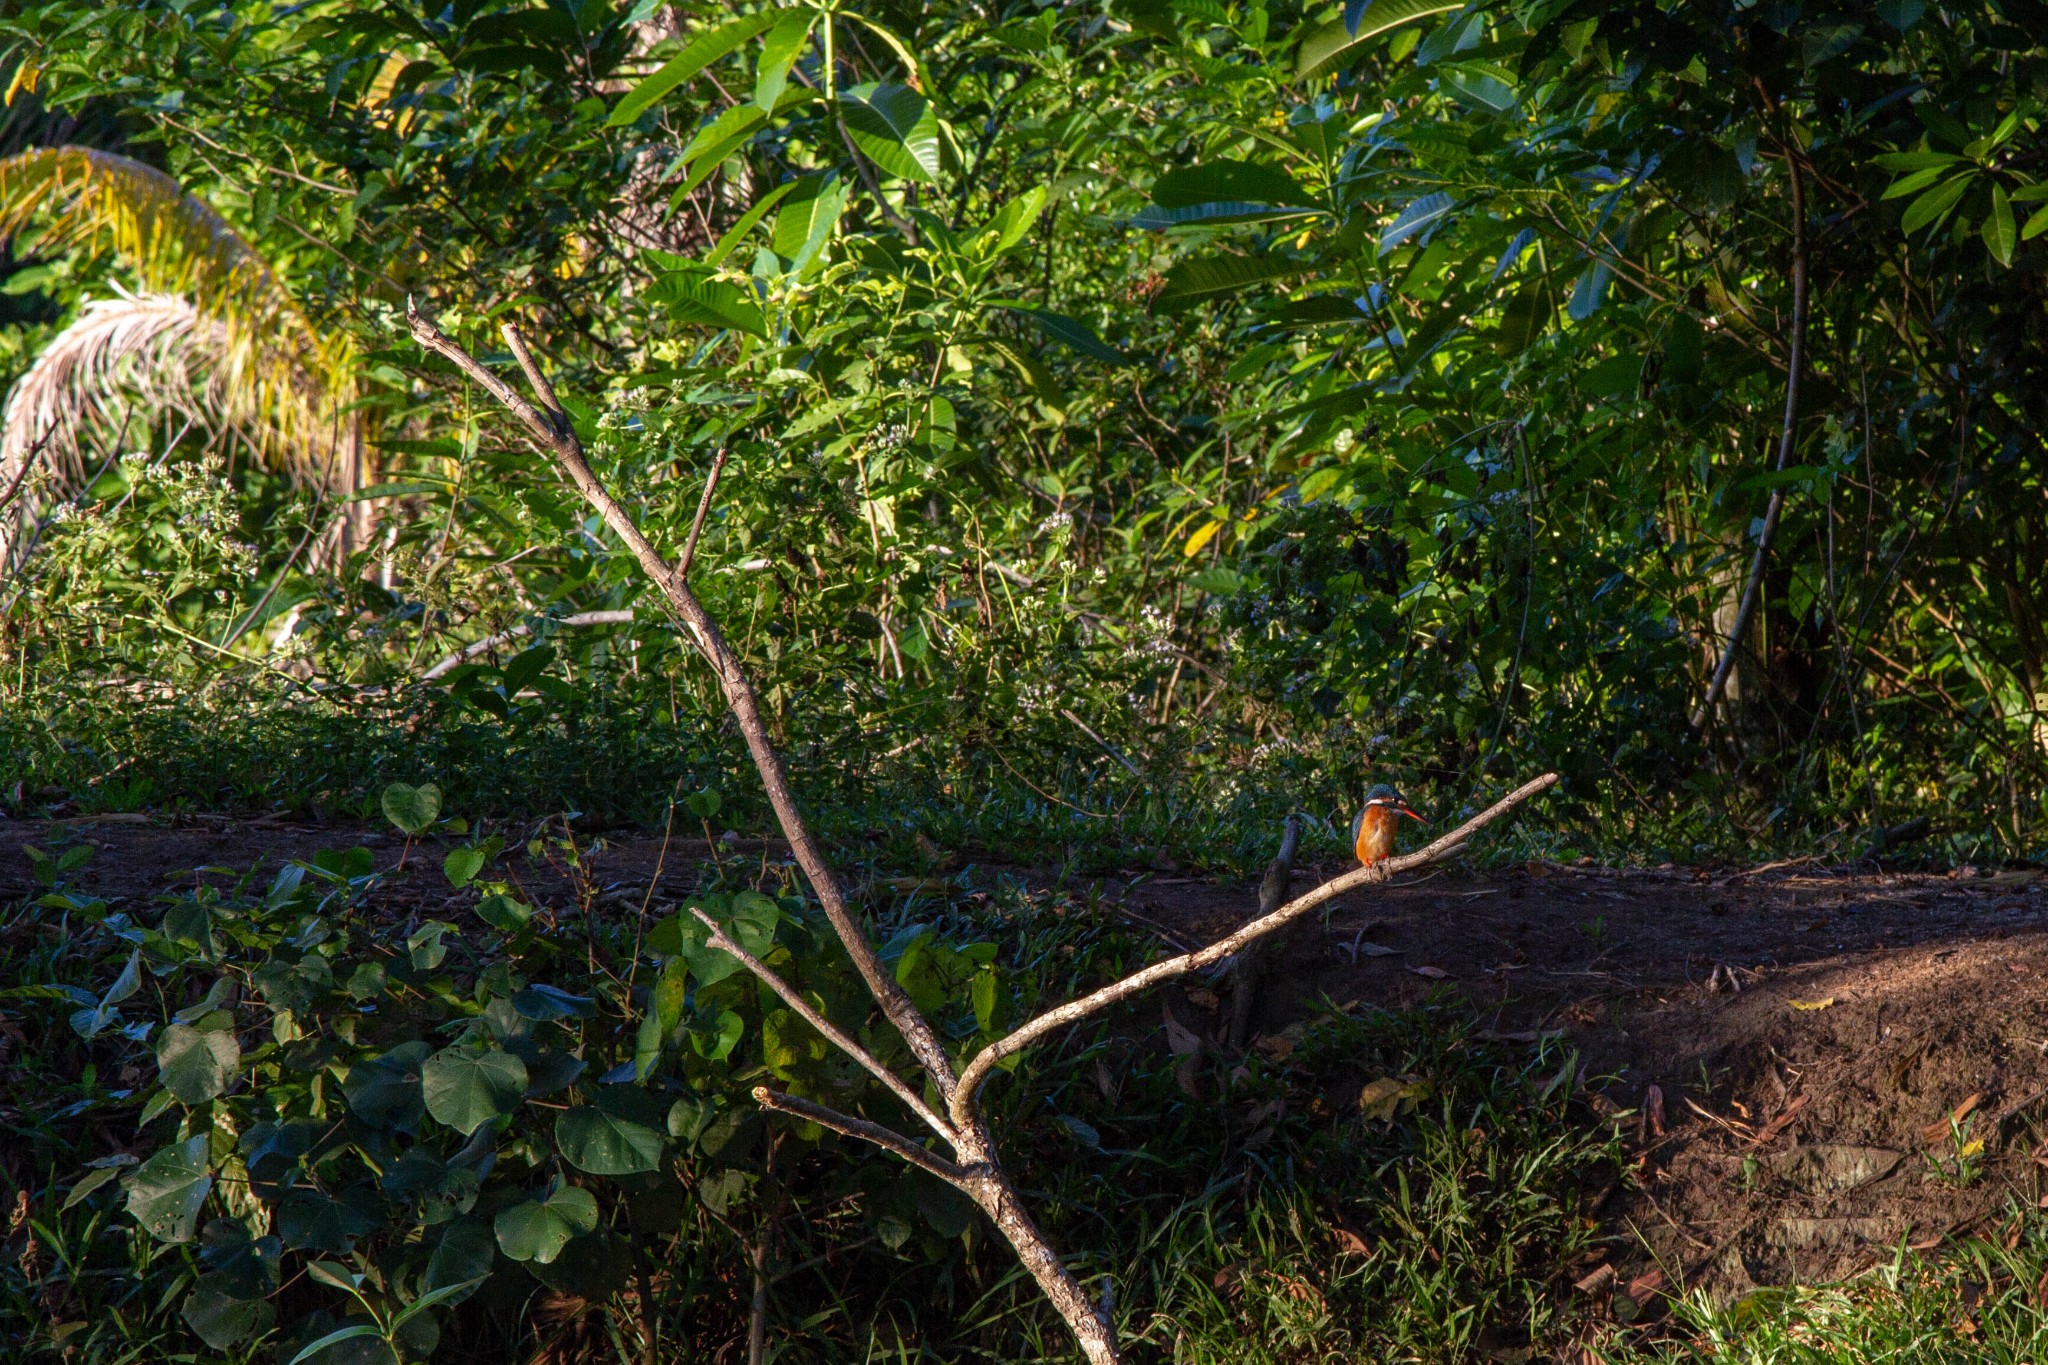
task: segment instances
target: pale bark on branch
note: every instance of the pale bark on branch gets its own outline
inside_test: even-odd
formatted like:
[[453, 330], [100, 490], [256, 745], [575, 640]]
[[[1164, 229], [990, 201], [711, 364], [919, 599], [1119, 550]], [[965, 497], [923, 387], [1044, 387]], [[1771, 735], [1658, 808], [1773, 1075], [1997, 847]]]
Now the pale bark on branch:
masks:
[[1555, 785], [1559, 776], [1553, 772], [1524, 784], [1482, 812], [1420, 850], [1344, 873], [1200, 950], [1157, 962], [1094, 992], [1046, 1011], [984, 1048], [964, 1067], [950, 1107], [954, 1124], [964, 1128], [978, 1123], [978, 1091], [997, 1065], [1048, 1035], [1112, 1006], [1155, 984], [1217, 963], [1347, 891], [1384, 882], [1392, 876], [1442, 861], [1462, 849], [1473, 835], [1525, 801]]
[[1152, 984], [1221, 961], [1342, 893], [1454, 855], [1472, 834], [1556, 782], [1555, 774], [1534, 780], [1419, 852], [1337, 877], [1206, 948], [1152, 965], [1102, 990], [1048, 1011], [984, 1048], [959, 1075], [937, 1029], [911, 1002], [853, 916], [798, 809], [743, 667], [715, 622], [688, 586], [687, 573], [726, 458], [723, 450], [713, 464], [679, 563], [668, 563], [596, 477], [543, 371], [514, 328], [504, 328], [506, 341], [541, 406], [528, 401], [409, 305], [409, 330], [422, 347], [450, 361], [512, 413], [633, 555], [693, 637], [718, 679], [784, 834], [823, 912], [882, 1012], [905, 1040], [951, 1118], [934, 1110], [913, 1082], [897, 1075], [699, 909], [692, 912], [708, 928], [710, 946], [732, 955], [832, 1045], [872, 1074], [954, 1151], [950, 1160], [886, 1126], [763, 1086], [753, 1093], [760, 1105], [874, 1144], [961, 1190], [991, 1219], [1072, 1333], [1090, 1365], [1116, 1365], [1121, 1359], [1106, 1297], [1095, 1303], [1037, 1228], [1004, 1170], [978, 1104], [979, 1089], [998, 1064], [1051, 1033], [1139, 993]]

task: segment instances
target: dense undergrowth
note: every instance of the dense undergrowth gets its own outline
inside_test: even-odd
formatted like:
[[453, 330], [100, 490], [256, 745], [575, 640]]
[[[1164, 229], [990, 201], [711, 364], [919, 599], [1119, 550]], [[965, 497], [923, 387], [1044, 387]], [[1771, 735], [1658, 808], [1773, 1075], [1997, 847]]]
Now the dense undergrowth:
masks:
[[[92, 1361], [181, 1359], [201, 1341], [220, 1359], [286, 1359], [333, 1329], [373, 1329], [327, 1349], [326, 1362], [378, 1359], [385, 1338], [409, 1359], [637, 1359], [648, 1331], [690, 1360], [744, 1338], [758, 1274], [779, 1359], [1033, 1359], [1061, 1353], [1060, 1326], [951, 1191], [867, 1149], [761, 1114], [744, 1092], [762, 1079], [887, 1117], [890, 1106], [737, 968], [667, 916], [576, 891], [577, 841], [561, 826], [508, 856], [481, 834], [420, 844], [408, 872], [372, 876], [367, 855], [341, 852], [118, 908], [66, 889], [90, 847], [42, 848], [36, 870], [51, 890], [6, 916], [8, 1197], [15, 1211], [1, 1312], [28, 1353]], [[1354, 1352], [1458, 1359], [1477, 1347], [1563, 1340], [1576, 1327], [1561, 1277], [1596, 1240], [1588, 1202], [1618, 1177], [1619, 1146], [1575, 1106], [1579, 1074], [1568, 1054], [1477, 1041], [1455, 1011], [1328, 1013], [1231, 1066], [1161, 1049], [1156, 1014], [1116, 1017], [1036, 1057], [995, 1093], [996, 1121], [1045, 1221], [1108, 1286], [1127, 1334], [1169, 1358], [1294, 1360]], [[1118, 975], [1152, 951], [1112, 914], [999, 878], [982, 890], [871, 905], [885, 957], [921, 1004], [963, 1045], [1049, 995]], [[804, 903], [776, 876], [760, 891], [728, 881], [699, 900], [888, 1056]], [[529, 880], [554, 864], [571, 893], [528, 905], [500, 877]]]

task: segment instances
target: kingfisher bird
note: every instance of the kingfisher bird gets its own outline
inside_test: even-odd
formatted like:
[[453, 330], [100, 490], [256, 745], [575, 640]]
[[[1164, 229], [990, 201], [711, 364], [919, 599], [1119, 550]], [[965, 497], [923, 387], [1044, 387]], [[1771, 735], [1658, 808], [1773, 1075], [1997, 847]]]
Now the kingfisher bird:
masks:
[[1352, 833], [1356, 855], [1366, 867], [1390, 856], [1394, 850], [1396, 826], [1400, 817], [1405, 816], [1427, 825], [1427, 821], [1417, 814], [1397, 789], [1387, 784], [1377, 784], [1367, 792], [1365, 805], [1354, 822]]

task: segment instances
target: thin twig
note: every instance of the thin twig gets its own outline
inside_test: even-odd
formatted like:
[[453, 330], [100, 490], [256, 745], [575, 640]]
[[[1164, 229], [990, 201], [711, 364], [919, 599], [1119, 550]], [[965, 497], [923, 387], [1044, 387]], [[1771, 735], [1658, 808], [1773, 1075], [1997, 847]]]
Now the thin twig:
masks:
[[700, 535], [719, 480], [728, 458], [728, 450], [722, 445], [715, 454], [685, 545], [677, 563], [677, 576], [686, 579], [692, 566]]
[[566, 417], [549, 382], [525, 343], [515, 324], [508, 322], [501, 326], [501, 333], [536, 396], [553, 419], [558, 431], [566, 431], [568, 426]]
[[811, 1121], [846, 1135], [860, 1138], [890, 1151], [910, 1163], [956, 1185], [971, 1178], [971, 1172], [884, 1126], [843, 1114], [799, 1097], [760, 1086], [754, 1089], [753, 1096], [762, 1107]]
[[691, 906], [691, 914], [709, 930], [709, 945], [733, 956], [826, 1039], [888, 1087], [919, 1118], [956, 1149], [960, 1138], [902, 1079], [822, 1015], [797, 990], [734, 941], [726, 931], [700, 907]]
[[952, 1121], [962, 1130], [977, 1124], [977, 1091], [999, 1063], [1049, 1034], [1130, 997], [1159, 982], [1204, 968], [1228, 957], [1267, 934], [1303, 916], [1320, 905], [1354, 888], [1384, 882], [1394, 875], [1445, 859], [1462, 849], [1473, 834], [1560, 780], [1554, 772], [1525, 784], [1484, 811], [1415, 853], [1388, 859], [1342, 874], [1197, 952], [1158, 962], [1095, 992], [1047, 1011], [982, 1049], [965, 1067], [950, 1101]]
[[[512, 640], [530, 635], [531, 624], [521, 623], [471, 644], [445, 657], [419, 676], [418, 681], [427, 682], [435, 680], [464, 662]], [[636, 619], [636, 610], [628, 608], [578, 613], [550, 620], [557, 626], [576, 627], [633, 623]]]

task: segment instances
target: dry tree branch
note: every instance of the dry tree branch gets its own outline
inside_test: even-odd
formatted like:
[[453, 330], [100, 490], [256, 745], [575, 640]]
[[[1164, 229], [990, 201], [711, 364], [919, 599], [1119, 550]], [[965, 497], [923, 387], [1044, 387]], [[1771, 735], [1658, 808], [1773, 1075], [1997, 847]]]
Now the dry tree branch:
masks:
[[[532, 625], [521, 623], [470, 644], [446, 656], [417, 677], [421, 683], [435, 680], [467, 661], [494, 648], [531, 634]], [[637, 613], [631, 608], [584, 612], [552, 619], [552, 624], [563, 627], [578, 627], [634, 623]]]
[[709, 931], [709, 945], [731, 955], [832, 1044], [884, 1083], [910, 1110], [957, 1150], [958, 1134], [911, 1089], [906, 1082], [828, 1020], [780, 976], [741, 947], [720, 925], [700, 908], [693, 906], [690, 911]]
[[1560, 780], [1554, 772], [1530, 781], [1423, 849], [1342, 874], [1202, 949], [1157, 962], [1092, 993], [1048, 1010], [982, 1049], [965, 1067], [951, 1101], [951, 1117], [962, 1129], [978, 1123], [978, 1090], [998, 1064], [1052, 1032], [1103, 1010], [1155, 984], [1215, 964], [1350, 889], [1382, 883], [1395, 874], [1439, 862], [1459, 852], [1476, 832]]
[[958, 1187], [971, 1178], [971, 1173], [886, 1127], [842, 1113], [790, 1094], [758, 1085], [751, 1094], [763, 1107], [811, 1121], [849, 1136], [857, 1137], [890, 1151], [908, 1162]]
[[1335, 878], [1207, 948], [1153, 965], [1109, 987], [1046, 1012], [988, 1046], [958, 1075], [936, 1030], [888, 972], [844, 900], [794, 801], [783, 766], [761, 718], [751, 683], [719, 627], [690, 589], [685, 571], [723, 465], [723, 452], [711, 472], [681, 565], [668, 563], [596, 477], [541, 370], [515, 330], [507, 326], [505, 337], [542, 407], [528, 401], [408, 304], [409, 330], [422, 347], [449, 360], [514, 414], [631, 552], [690, 632], [721, 685], [785, 835], [826, 916], [884, 1014], [903, 1037], [950, 1113], [950, 1119], [932, 1110], [915, 1089], [827, 1019], [699, 909], [711, 946], [731, 954], [832, 1044], [871, 1073], [952, 1147], [958, 1160], [949, 1160], [890, 1128], [764, 1087], [753, 1092], [758, 1103], [877, 1145], [959, 1189], [989, 1216], [1070, 1330], [1090, 1365], [1116, 1365], [1121, 1360], [1106, 1300], [1095, 1304], [1033, 1222], [1003, 1167], [978, 1105], [978, 1092], [997, 1064], [1054, 1031], [1113, 1005], [1157, 982], [1217, 962], [1343, 892], [1453, 855], [1472, 834], [1556, 782], [1554, 774], [1532, 781], [1423, 850]]

